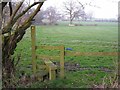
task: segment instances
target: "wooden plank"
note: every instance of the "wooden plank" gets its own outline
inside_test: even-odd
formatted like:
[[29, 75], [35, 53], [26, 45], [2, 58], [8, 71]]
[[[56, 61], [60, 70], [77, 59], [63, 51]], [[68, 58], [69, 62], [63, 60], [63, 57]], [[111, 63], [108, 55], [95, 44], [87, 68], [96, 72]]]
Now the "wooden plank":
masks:
[[60, 50], [60, 46], [47, 46], [43, 45], [41, 46], [36, 46], [36, 49], [43, 48], [41, 49], [52, 50]]
[[32, 42], [31, 40], [32, 46], [32, 67], [34, 75], [36, 72], [36, 61], [35, 48], [35, 43], [36, 43], [35, 39], [36, 41], [35, 36], [35, 26], [31, 26], [31, 38]]
[[60, 58], [60, 56], [55, 56], [43, 55], [39, 55], [39, 54], [35, 56], [39, 59], [46, 59], [55, 60], [59, 60]]
[[64, 46], [61, 46], [60, 57], [60, 77], [63, 78], [64, 78], [64, 54], [65, 56], [64, 50]]
[[36, 68], [39, 70], [40, 69], [41, 70], [45, 70], [47, 68], [46, 65], [38, 65], [38, 63]]
[[[68, 56], [118, 56], [118, 53], [116, 52], [65, 52], [65, 55]], [[119, 54], [120, 56], [120, 53]]]
[[54, 65], [55, 64], [50, 61], [50, 60], [46, 60], [44, 61], [48, 68], [49, 72], [49, 80], [54, 80], [56, 78], [56, 74], [55, 69], [56, 71], [57, 67], [58, 66]]
[[57, 67], [52, 61], [48, 60], [44, 60], [44, 61], [47, 66], [48, 67], [52, 67], [50, 68], [54, 70], [55, 69], [57, 69]]

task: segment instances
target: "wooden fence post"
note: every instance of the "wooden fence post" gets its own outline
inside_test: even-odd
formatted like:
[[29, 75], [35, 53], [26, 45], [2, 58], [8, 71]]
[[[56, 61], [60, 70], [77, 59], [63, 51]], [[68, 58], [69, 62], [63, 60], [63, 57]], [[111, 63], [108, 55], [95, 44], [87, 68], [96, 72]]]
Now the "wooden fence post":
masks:
[[35, 33], [36, 35], [35, 30], [35, 26], [31, 26], [31, 38], [32, 42], [31, 40], [32, 44], [32, 67], [34, 75], [36, 72], [36, 56], [35, 51], [36, 51], [35, 47], [36, 43], [35, 45], [36, 42]]
[[60, 49], [60, 77], [63, 78], [64, 78], [64, 54], [65, 56], [64, 50], [64, 46], [61, 46]]
[[55, 68], [49, 67], [49, 80], [52, 80], [56, 79], [56, 75]]

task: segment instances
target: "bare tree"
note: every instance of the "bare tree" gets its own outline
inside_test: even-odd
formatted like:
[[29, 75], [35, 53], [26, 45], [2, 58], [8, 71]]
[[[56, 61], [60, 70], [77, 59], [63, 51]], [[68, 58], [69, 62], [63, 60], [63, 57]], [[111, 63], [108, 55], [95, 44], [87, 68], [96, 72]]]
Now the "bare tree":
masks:
[[86, 17], [85, 15], [86, 19], [91, 20], [92, 20], [93, 16], [93, 12], [92, 11], [88, 11], [90, 12], [86, 13]]
[[[10, 10], [10, 15], [8, 20], [7, 18], [7, 24], [2, 26], [5, 26], [1, 28], [2, 32], [1, 34], [2, 34], [1, 36], [3, 37], [2, 46], [2, 64], [3, 68], [2, 66], [3, 76], [3, 87], [11, 87], [10, 84], [10, 79], [14, 71], [14, 59], [11, 58], [11, 55], [13, 55], [18, 42], [22, 39], [28, 27], [29, 28], [31, 26], [31, 22], [36, 15], [40, 10], [40, 9], [44, 2], [34, 2], [30, 5], [22, 10], [22, 12], [18, 13], [23, 4], [24, 0], [20, 1], [22, 2], [17, 2], [15, 6], [14, 10], [10, 7], [9, 6]], [[19, 19], [23, 17], [25, 16], [23, 15], [27, 15], [26, 14], [31, 8], [35, 6], [36, 4], [37, 6], [33, 12], [30, 12], [30, 15], [23, 19], [25, 20], [21, 23], [22, 24], [16, 24]], [[2, 2], [2, 11], [7, 7], [5, 6], [9, 3], [7, 2]], [[17, 26], [18, 27], [14, 27], [15, 23]], [[12, 7], [12, 2], [11, 5]]]
[[45, 14], [44, 10], [41, 10], [35, 17], [35, 23], [38, 24], [43, 24], [42, 20], [45, 18], [44, 12]]
[[[38, 24], [47, 24], [45, 23], [52, 24], [56, 24], [57, 20], [60, 19], [61, 16], [60, 15], [55, 7], [49, 6], [51, 7], [49, 7], [45, 10], [42, 9], [41, 12], [38, 13], [35, 17], [35, 22]], [[46, 21], [47, 21], [47, 22], [46, 23]]]
[[73, 0], [69, 0], [63, 3], [64, 5], [66, 15], [69, 15], [70, 23], [70, 24], [74, 24], [73, 23], [74, 18], [79, 17], [83, 17], [85, 13], [84, 10], [84, 6], [79, 2]]
[[60, 17], [60, 14], [58, 13], [56, 8], [51, 6], [47, 8], [44, 12], [44, 17], [50, 21], [50, 24], [55, 24]]

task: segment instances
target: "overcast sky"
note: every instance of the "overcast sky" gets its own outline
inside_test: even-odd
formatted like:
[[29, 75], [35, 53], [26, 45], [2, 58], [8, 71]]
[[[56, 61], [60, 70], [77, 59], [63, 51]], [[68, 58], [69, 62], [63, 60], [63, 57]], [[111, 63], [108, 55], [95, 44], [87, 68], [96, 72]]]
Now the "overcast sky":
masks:
[[[93, 12], [94, 16], [94, 17], [99, 18], [117, 18], [118, 12], [118, 1], [120, 1], [120, 0], [78, 0], [81, 2], [84, 4], [85, 3], [87, 3], [91, 2], [90, 5], [92, 6], [87, 5], [85, 8], [85, 11], [88, 12]], [[63, 9], [63, 2], [66, 1], [70, 1], [68, 0], [49, 0], [45, 1], [45, 2], [43, 6], [44, 9], [50, 6], [54, 6], [60, 10], [58, 11], [62, 11]]]

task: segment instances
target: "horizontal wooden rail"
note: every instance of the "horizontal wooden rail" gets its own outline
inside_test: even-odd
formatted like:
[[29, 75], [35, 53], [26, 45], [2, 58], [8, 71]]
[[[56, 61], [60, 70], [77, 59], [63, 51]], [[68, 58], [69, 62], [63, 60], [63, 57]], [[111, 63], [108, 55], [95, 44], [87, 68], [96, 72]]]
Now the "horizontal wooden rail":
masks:
[[43, 46], [36, 46], [36, 49], [43, 48], [41, 49], [52, 50], [61, 50], [61, 46], [45, 46], [41, 45]]
[[55, 60], [59, 60], [60, 58], [60, 56], [55, 56], [43, 55], [38, 54], [37, 56], [36, 54], [36, 58], [41, 59], [46, 59]]
[[[65, 56], [118, 56], [118, 53], [116, 52], [65, 52]], [[119, 54], [120, 56], [120, 53]]]

